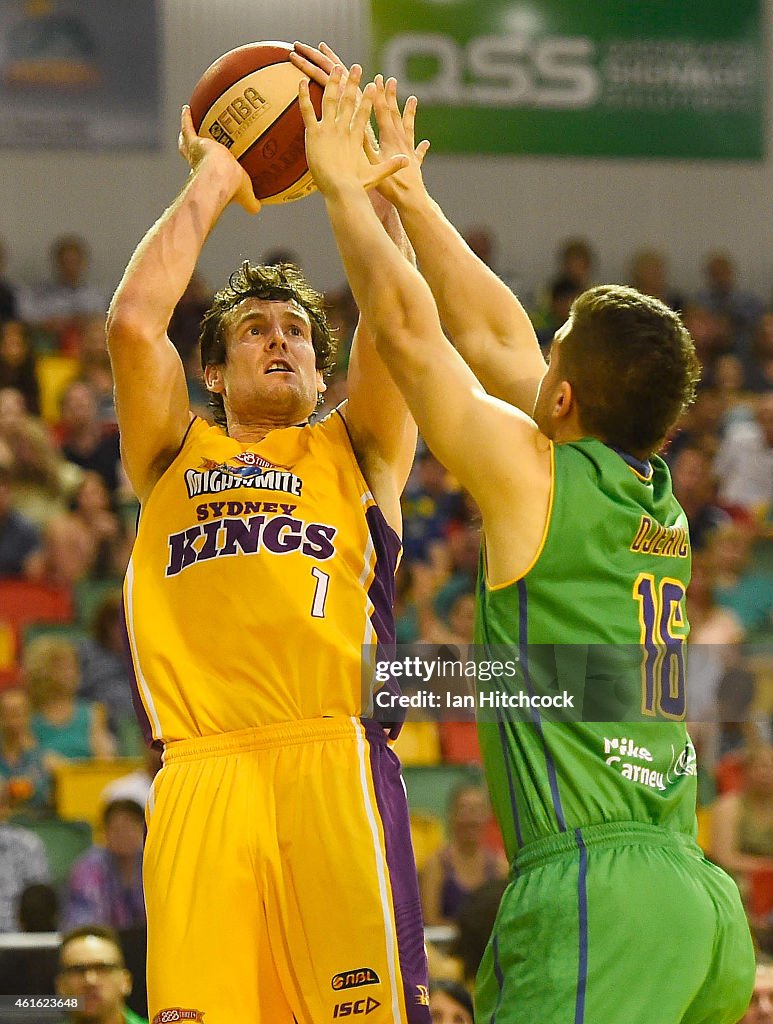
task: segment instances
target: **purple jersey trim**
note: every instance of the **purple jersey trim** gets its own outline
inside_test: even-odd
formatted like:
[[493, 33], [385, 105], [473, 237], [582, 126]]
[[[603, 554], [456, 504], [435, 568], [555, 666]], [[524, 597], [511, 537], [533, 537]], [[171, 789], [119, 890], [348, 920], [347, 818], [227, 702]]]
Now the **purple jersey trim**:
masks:
[[388, 746], [382, 726], [374, 721], [363, 721], [369, 748], [370, 766], [378, 810], [383, 827], [389, 883], [392, 895], [400, 971], [404, 994], [408, 1024], [430, 1024], [430, 1008], [421, 1001], [428, 991], [428, 971], [424, 943], [423, 921], [416, 869], [411, 840], [409, 812], [398, 758]]
[[129, 670], [132, 700], [136, 716], [146, 744], [161, 750], [163, 745], [161, 740], [154, 740], [151, 723], [144, 707], [140, 694], [139, 685], [132, 655], [128, 629], [125, 601], [125, 596], [121, 604], [121, 628], [124, 652]]

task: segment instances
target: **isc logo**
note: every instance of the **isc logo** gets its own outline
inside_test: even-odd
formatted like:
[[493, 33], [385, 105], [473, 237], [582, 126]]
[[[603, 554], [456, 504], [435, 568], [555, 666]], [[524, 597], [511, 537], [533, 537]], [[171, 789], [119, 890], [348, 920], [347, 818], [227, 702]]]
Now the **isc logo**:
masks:
[[359, 1014], [363, 1014], [367, 1015], [381, 1005], [379, 1002], [371, 997], [367, 997], [367, 999], [362, 999], [340, 1003], [335, 1006], [333, 1017], [336, 1018]]

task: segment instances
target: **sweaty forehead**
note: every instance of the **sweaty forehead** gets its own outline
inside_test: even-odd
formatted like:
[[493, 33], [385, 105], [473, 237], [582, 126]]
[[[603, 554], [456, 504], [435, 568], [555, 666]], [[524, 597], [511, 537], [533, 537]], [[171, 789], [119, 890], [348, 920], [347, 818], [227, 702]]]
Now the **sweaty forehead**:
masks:
[[250, 296], [245, 298], [234, 307], [231, 314], [231, 324], [237, 324], [248, 318], [267, 318], [273, 315], [280, 314], [298, 318], [310, 326], [310, 319], [306, 310], [296, 300], [280, 300], [262, 299]]

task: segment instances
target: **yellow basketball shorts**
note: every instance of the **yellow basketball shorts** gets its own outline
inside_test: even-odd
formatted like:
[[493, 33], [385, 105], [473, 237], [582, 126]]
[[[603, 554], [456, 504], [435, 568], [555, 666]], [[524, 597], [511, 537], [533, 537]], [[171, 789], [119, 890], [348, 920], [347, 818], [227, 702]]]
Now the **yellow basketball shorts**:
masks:
[[408, 809], [398, 761], [378, 723], [351, 718], [328, 718], [241, 731], [169, 744], [150, 794], [144, 876], [148, 923], [148, 993], [150, 1022], [203, 1021], [207, 1024], [328, 1024], [347, 1017], [355, 1024], [429, 1024], [426, 958], [419, 895], [409, 829]]

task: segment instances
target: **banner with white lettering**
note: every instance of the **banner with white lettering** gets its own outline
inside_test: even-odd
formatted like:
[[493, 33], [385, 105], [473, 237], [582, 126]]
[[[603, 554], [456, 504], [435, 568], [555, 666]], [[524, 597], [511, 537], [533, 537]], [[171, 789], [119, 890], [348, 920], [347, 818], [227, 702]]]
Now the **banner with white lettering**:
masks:
[[420, 102], [417, 129], [440, 152], [552, 154], [600, 156], [759, 159], [764, 155], [764, 87], [767, 61], [762, 32], [762, 0], [649, 0], [645, 3], [621, 3], [617, 0], [570, 3], [560, 0], [372, 0], [373, 70], [397, 77], [401, 98], [416, 93]]
[[123, 0], [109, 3], [104, 0], [4, 0], [0, 7], [0, 146], [26, 149], [35, 147], [87, 149], [158, 146], [160, 139], [160, 54], [158, 0]]

